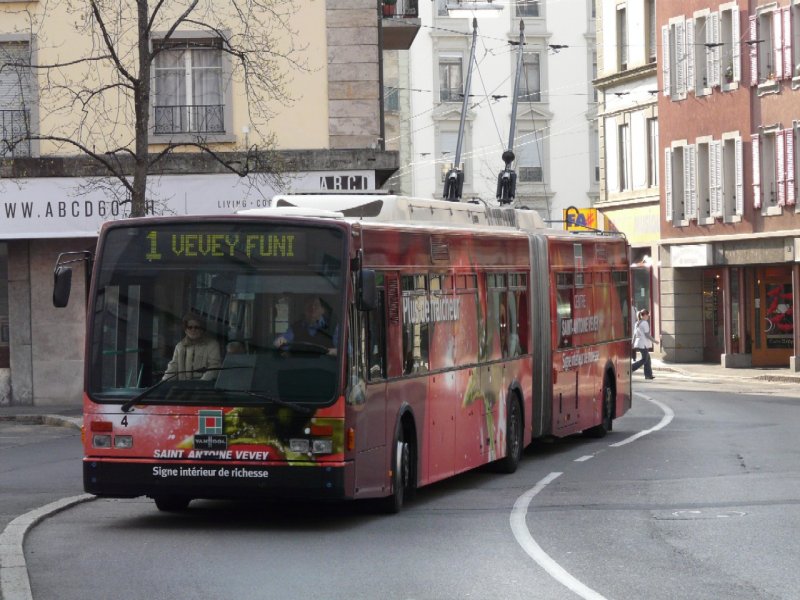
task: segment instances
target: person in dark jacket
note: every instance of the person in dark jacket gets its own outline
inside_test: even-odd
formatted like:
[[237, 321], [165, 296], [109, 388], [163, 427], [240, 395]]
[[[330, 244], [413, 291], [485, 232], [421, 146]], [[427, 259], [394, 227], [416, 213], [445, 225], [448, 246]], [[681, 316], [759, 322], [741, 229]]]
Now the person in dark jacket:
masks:
[[319, 297], [315, 296], [305, 299], [303, 317], [291, 323], [287, 330], [275, 339], [274, 346], [278, 348], [294, 342], [299, 343], [309, 343], [328, 348], [328, 354], [335, 355], [338, 342], [338, 326], [332, 329], [331, 324], [330, 311]]

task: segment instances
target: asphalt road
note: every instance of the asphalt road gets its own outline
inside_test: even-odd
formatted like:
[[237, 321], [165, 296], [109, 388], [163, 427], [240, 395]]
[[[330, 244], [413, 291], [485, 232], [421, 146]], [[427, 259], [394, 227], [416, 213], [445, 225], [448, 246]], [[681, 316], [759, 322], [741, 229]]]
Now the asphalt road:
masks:
[[[191, 598], [460, 599], [681, 599], [796, 599], [800, 588], [800, 442], [796, 432], [800, 417], [800, 396], [791, 385], [699, 383], [661, 376], [654, 383], [636, 383], [634, 409], [615, 423], [615, 432], [602, 440], [575, 438], [530, 447], [518, 472], [510, 476], [477, 471], [420, 490], [417, 499], [398, 516], [380, 516], [362, 504], [329, 505], [303, 504], [261, 506], [196, 500], [184, 514], [160, 514], [150, 500], [100, 500], [78, 505], [45, 520], [30, 531], [25, 546], [34, 600]], [[9, 469], [4, 459], [3, 478], [10, 473], [21, 495], [11, 495], [16, 510], [80, 492], [79, 445], [74, 433], [65, 431], [10, 447], [22, 464]], [[6, 515], [6, 489], [1, 491]]]

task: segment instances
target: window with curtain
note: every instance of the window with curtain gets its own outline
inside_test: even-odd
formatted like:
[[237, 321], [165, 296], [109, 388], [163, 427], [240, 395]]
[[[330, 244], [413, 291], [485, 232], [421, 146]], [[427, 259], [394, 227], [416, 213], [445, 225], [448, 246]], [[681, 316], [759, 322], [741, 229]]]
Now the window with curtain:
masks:
[[541, 78], [540, 53], [525, 53], [523, 56], [523, 70], [520, 80], [520, 85], [518, 93], [518, 100], [524, 102], [541, 102]]
[[441, 55], [439, 59], [439, 75], [440, 97], [440, 102], [460, 102], [463, 100], [462, 67], [462, 56], [460, 55]]
[[222, 53], [220, 40], [193, 40], [167, 41], [156, 44], [157, 52], [154, 63], [155, 88], [154, 95], [155, 134], [186, 133], [224, 133], [224, 99], [222, 77]]
[[0, 157], [30, 156], [30, 140], [26, 139], [30, 132], [31, 106], [34, 96], [34, 81], [30, 64], [30, 45], [26, 42], [1, 42], [0, 47]]
[[543, 153], [543, 141], [541, 132], [535, 131], [521, 131], [516, 140], [515, 145], [515, 149], [518, 173], [520, 182], [525, 182], [540, 183], [544, 182], [542, 157]]

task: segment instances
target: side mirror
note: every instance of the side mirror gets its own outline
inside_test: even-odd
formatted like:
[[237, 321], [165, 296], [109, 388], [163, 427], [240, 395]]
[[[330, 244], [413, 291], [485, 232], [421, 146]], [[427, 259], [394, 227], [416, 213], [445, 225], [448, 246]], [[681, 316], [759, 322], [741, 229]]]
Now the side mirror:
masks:
[[72, 275], [72, 268], [64, 266], [57, 266], [54, 271], [53, 304], [57, 308], [67, 307], [70, 296]]
[[357, 289], [357, 308], [362, 311], [371, 311], [376, 307], [377, 297], [377, 292], [375, 271], [370, 269], [361, 269], [358, 276]]

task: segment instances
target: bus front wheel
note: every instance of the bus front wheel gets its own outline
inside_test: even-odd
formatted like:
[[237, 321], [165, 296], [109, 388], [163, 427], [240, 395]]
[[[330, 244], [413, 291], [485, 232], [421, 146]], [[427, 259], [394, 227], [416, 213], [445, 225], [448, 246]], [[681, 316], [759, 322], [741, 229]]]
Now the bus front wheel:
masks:
[[395, 441], [392, 466], [392, 492], [390, 496], [382, 499], [381, 506], [384, 512], [391, 514], [397, 513], [401, 510], [407, 495], [410, 491], [411, 481], [411, 456], [412, 452], [409, 444], [405, 439], [402, 427], [398, 433]]

